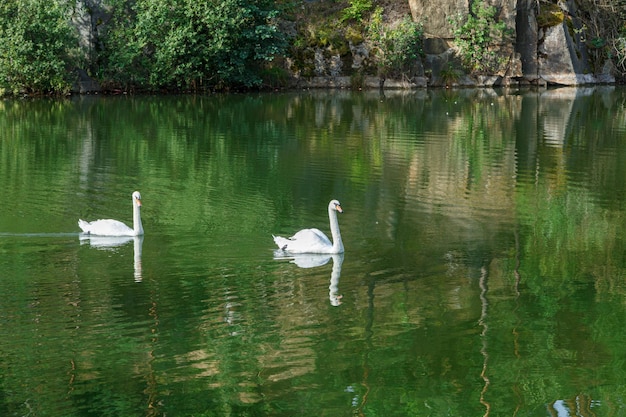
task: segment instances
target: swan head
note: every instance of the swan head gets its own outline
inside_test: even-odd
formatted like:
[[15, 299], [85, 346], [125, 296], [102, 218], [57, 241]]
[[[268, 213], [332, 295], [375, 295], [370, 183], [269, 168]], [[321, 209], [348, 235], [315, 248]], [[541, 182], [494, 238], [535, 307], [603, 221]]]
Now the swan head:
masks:
[[138, 190], [132, 193], [133, 203], [138, 206], [141, 206], [141, 196]]
[[340, 212], [338, 213], [343, 213], [343, 210], [339, 201], [337, 200], [331, 200], [328, 207], [329, 207], [329, 210], [334, 210]]

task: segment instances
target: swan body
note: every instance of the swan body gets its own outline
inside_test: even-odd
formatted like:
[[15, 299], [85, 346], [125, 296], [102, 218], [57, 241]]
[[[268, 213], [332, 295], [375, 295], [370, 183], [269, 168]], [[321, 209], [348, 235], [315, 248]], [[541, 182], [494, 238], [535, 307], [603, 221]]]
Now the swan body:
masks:
[[133, 209], [133, 227], [131, 228], [122, 222], [111, 219], [101, 219], [90, 222], [80, 219], [77, 221], [79, 226], [84, 233], [95, 236], [140, 236], [144, 234], [142, 225], [140, 212], [141, 202], [141, 194], [136, 190], [132, 195]]
[[290, 253], [311, 253], [334, 254], [343, 253], [344, 249], [337, 218], [337, 212], [342, 213], [343, 211], [338, 200], [331, 200], [328, 206], [328, 213], [329, 217], [332, 241], [322, 232], [318, 229], [314, 228], [300, 230], [290, 238], [286, 238], [278, 236], [273, 236], [275, 242], [280, 250]]

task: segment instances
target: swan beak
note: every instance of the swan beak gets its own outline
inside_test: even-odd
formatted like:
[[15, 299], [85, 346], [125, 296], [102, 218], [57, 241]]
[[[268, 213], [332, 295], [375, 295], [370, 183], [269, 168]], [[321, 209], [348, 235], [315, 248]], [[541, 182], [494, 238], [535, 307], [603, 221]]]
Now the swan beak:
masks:
[[136, 200], [137, 206], [141, 207], [142, 206], [141, 199], [137, 198], [134, 200]]
[[343, 210], [341, 206], [339, 205], [334, 206], [336, 207], [336, 209], [339, 213], [343, 213]]

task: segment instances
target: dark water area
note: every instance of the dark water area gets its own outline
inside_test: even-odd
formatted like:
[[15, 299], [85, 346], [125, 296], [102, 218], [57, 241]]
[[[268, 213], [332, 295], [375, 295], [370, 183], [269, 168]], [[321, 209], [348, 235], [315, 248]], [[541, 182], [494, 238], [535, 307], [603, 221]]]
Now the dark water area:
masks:
[[[623, 237], [626, 219], [626, 90], [620, 87], [534, 91], [446, 90], [378, 94], [324, 91], [277, 94], [147, 97], [79, 97], [66, 100], [0, 100], [0, 382], [0, 415], [13, 416], [479, 416], [616, 416], [626, 414], [626, 335], [626, 249]], [[272, 234], [288, 236], [303, 228], [316, 227], [329, 235], [327, 204], [337, 198], [345, 211], [338, 216], [345, 254], [285, 256], [273, 245]], [[144, 237], [91, 238], [80, 235], [77, 219], [113, 218], [132, 225], [131, 192], [141, 190]]]

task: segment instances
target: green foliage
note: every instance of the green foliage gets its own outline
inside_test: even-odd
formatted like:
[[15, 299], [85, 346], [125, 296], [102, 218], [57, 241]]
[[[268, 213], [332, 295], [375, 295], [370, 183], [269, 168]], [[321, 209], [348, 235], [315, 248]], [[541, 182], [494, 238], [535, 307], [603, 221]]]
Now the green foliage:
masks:
[[358, 22], [363, 22], [363, 15], [367, 12], [372, 9], [372, 0], [349, 0], [350, 5], [343, 10], [341, 20], [342, 22], [348, 20], [354, 20]]
[[101, 57], [102, 77], [122, 85], [150, 89], [172, 88], [179, 89], [199, 89], [232, 85], [239, 85], [247, 87], [258, 86], [261, 82], [260, 72], [265, 64], [282, 52], [285, 46], [283, 37], [279, 36], [276, 20], [279, 12], [270, 0], [251, 2], [239, 0], [140, 0], [131, 4], [123, 0], [114, 0], [111, 25], [104, 40], [105, 48]]
[[443, 83], [447, 86], [451, 85], [455, 83], [459, 80], [461, 75], [458, 70], [454, 68], [450, 63], [448, 66], [440, 71], [439, 75]]
[[340, 29], [334, 25], [330, 24], [328, 25], [323, 25], [317, 26], [315, 31], [311, 40], [311, 44], [315, 46], [324, 48], [326, 47], [330, 47], [334, 49], [340, 46], [343, 41], [343, 39], [340, 33]]
[[289, 76], [288, 72], [284, 69], [279, 67], [273, 66], [275, 67], [269, 67], [261, 71], [260, 75], [263, 81], [263, 85], [269, 86], [273, 88], [285, 87], [288, 83]]
[[365, 78], [363, 73], [361, 72], [356, 72], [351, 75], [350, 80], [350, 85], [352, 89], [357, 90], [363, 88], [363, 87], [365, 83]]
[[383, 77], [388, 76], [400, 77], [408, 75], [414, 67], [416, 62], [423, 53], [423, 29], [421, 25], [412, 21], [411, 17], [407, 17], [403, 20], [394, 28], [390, 28], [383, 23], [382, 8], [378, 7], [372, 14], [367, 30], [368, 37], [372, 43], [380, 73]]
[[459, 16], [456, 20], [451, 19], [450, 23], [455, 26], [454, 33], [456, 46], [464, 64], [470, 71], [478, 73], [494, 73], [498, 71], [503, 63], [503, 58], [499, 56], [497, 52], [494, 48], [496, 42], [507, 34], [508, 30], [504, 22], [498, 22], [496, 18], [497, 10], [494, 6], [488, 6], [484, 0], [476, 0], [471, 5], [471, 12], [463, 23], [463, 17]]
[[13, 93], [24, 92], [67, 92], [71, 86], [71, 71], [76, 65], [77, 35], [70, 23], [71, 8], [63, 3], [46, 0], [12, 0], [0, 3], [0, 88]]

